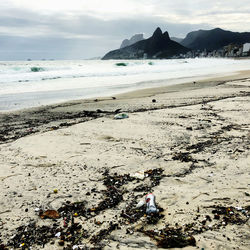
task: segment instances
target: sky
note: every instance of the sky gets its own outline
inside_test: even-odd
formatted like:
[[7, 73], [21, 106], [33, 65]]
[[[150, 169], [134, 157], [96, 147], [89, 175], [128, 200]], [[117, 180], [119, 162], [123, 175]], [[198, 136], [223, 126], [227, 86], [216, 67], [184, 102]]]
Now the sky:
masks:
[[29, 58], [34, 59], [83, 59], [102, 56], [109, 51], [118, 48], [123, 40], [137, 33], [143, 33], [145, 38], [149, 38], [158, 26], [164, 31], [168, 31], [171, 36], [184, 38], [188, 32], [201, 29], [210, 29], [218, 27], [223, 29], [242, 32], [246, 31], [250, 32], [250, 0], [241, 0], [237, 1], [233, 0], [0, 0], [0, 60], [25, 60]]

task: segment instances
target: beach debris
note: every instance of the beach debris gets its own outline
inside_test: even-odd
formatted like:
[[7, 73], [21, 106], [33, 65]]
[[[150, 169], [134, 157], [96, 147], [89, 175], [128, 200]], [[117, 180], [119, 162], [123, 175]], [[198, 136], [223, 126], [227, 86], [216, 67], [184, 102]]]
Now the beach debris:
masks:
[[96, 112], [99, 113], [103, 113], [104, 111], [100, 109], [97, 109]]
[[47, 210], [43, 212], [42, 209], [39, 213], [40, 218], [43, 219], [49, 218], [50, 219], [56, 219], [60, 218], [60, 214], [55, 210]]
[[95, 214], [99, 214], [101, 210], [102, 211], [108, 208], [116, 207], [123, 199], [123, 197], [121, 193], [117, 188], [109, 186], [111, 187], [108, 188], [110, 189], [105, 192], [105, 196], [104, 200], [100, 202], [97, 206], [90, 209], [90, 212], [94, 212]]
[[[174, 226], [167, 225], [162, 229], [158, 229], [157, 224], [164, 216], [161, 212], [164, 210], [157, 204], [157, 208], [155, 202], [155, 197], [152, 192], [154, 187], [160, 184], [160, 180], [164, 177], [162, 168], [157, 168], [139, 172], [144, 176], [143, 180], [129, 174], [112, 174], [106, 169], [103, 174], [103, 184], [107, 190], [100, 191], [102, 194], [100, 202], [89, 207], [87, 201], [74, 202], [66, 201], [61, 208], [56, 211], [62, 220], [50, 221], [51, 225], [46, 227], [42, 227], [35, 224], [25, 225], [16, 231], [15, 235], [9, 241], [7, 246], [12, 246], [18, 248], [21, 243], [27, 248], [37, 245], [42, 247], [47, 243], [55, 244], [55, 241], [66, 249], [72, 249], [74, 245], [76, 249], [83, 249], [94, 246], [96, 249], [104, 245], [103, 240], [107, 239], [112, 232], [119, 229], [124, 228], [128, 235], [137, 232], [141, 232], [156, 241], [156, 245], [163, 248], [192, 246], [196, 245], [194, 236], [209, 230], [216, 230], [224, 227], [231, 223], [242, 224], [247, 223], [249, 207], [240, 206], [230, 207], [217, 206], [205, 207], [210, 209], [205, 211], [204, 218], [202, 215], [203, 210], [198, 212], [197, 219], [189, 224], [184, 225], [180, 228], [178, 224]], [[96, 216], [111, 208], [115, 208], [118, 213], [108, 223]], [[151, 191], [144, 191], [147, 189], [141, 189], [139, 194], [133, 194], [134, 189], [127, 185], [132, 183], [135, 185], [143, 185]], [[94, 225], [97, 231], [89, 233], [82, 222], [86, 220]], [[119, 203], [127, 203], [124, 209], [119, 211]], [[154, 207], [153, 212], [147, 213], [147, 210], [152, 208], [152, 204]], [[138, 224], [143, 226], [138, 230]], [[148, 180], [146, 186], [144, 178]], [[145, 192], [149, 192], [145, 197]], [[46, 213], [41, 210], [41, 214]], [[92, 188], [90, 193], [94, 192]], [[155, 228], [151, 230], [154, 224]], [[151, 224], [150, 228], [146, 227]], [[201, 215], [199, 220], [198, 215]], [[127, 196], [130, 192], [131, 195]]]
[[212, 206], [209, 208], [213, 208], [212, 213], [214, 214], [214, 218], [218, 220], [221, 219], [226, 224], [239, 224], [237, 225], [245, 224], [249, 219], [248, 211], [250, 211], [250, 207], [244, 207], [246, 208], [240, 207], [231, 207], [233, 206], [228, 207], [216, 205], [217, 206]]
[[198, 153], [203, 151], [209, 147], [211, 147], [214, 143], [214, 141], [210, 139], [208, 140], [203, 142], [199, 142], [186, 147], [187, 152], [188, 151], [192, 151], [192, 153]]
[[196, 241], [194, 237], [184, 232], [183, 231], [181, 227], [179, 228], [175, 228], [167, 226], [163, 229], [159, 230], [140, 230], [140, 232], [141, 232], [153, 239], [156, 243], [158, 247], [165, 248], [182, 248], [188, 246], [196, 246]]
[[32, 245], [37, 244], [35, 245], [43, 246], [55, 237], [55, 235], [58, 231], [55, 226], [50, 227], [48, 226], [43, 226], [39, 227], [34, 223], [30, 223], [30, 224], [21, 226], [16, 229], [16, 233], [9, 239], [7, 246], [11, 246], [15, 248], [19, 248], [21, 244], [24, 244], [22, 248], [29, 249]]
[[90, 209], [89, 211], [98, 214], [102, 211], [108, 208], [111, 208], [116, 206], [123, 200], [123, 196], [121, 191], [119, 189], [122, 185], [126, 184], [130, 181], [135, 179], [129, 175], [120, 175], [114, 174], [114, 176], [111, 176], [108, 171], [105, 171], [103, 175], [105, 176], [103, 183], [107, 188], [107, 190], [103, 191], [104, 197], [103, 195], [104, 198], [97, 206]]
[[58, 211], [60, 214], [64, 219], [64, 224], [67, 225], [69, 220], [71, 219], [72, 215], [82, 216], [86, 218], [89, 218], [90, 214], [87, 210], [86, 205], [86, 201], [82, 201], [76, 202], [71, 203], [70, 201], [66, 201], [66, 202], [63, 206], [58, 209]]
[[120, 108], [117, 109], [113, 112], [116, 113], [116, 114], [120, 112], [122, 109]]
[[130, 223], [134, 223], [138, 221], [141, 218], [145, 216], [145, 209], [146, 205], [144, 201], [144, 204], [142, 206], [138, 207], [135, 201], [133, 201], [128, 204], [127, 205], [125, 210], [122, 210], [121, 217], [123, 217], [130, 225]]
[[133, 190], [135, 192], [150, 192], [151, 190], [151, 186], [146, 184], [140, 184], [136, 186]]
[[117, 229], [120, 229], [119, 225], [116, 223], [111, 222], [110, 221], [109, 226], [107, 229], [103, 229], [101, 230], [95, 235], [91, 237], [90, 242], [94, 244], [98, 244], [105, 236], [110, 234], [113, 231]]
[[144, 200], [143, 200], [138, 203], [134, 200], [131, 201], [133, 202], [128, 203], [125, 210], [122, 210], [121, 217], [123, 217], [128, 223], [129, 224], [134, 223], [141, 219], [141, 218], [145, 218], [146, 220], [146, 224], [157, 224], [159, 220], [163, 218], [165, 216], [164, 215], [160, 213], [164, 211], [161, 207], [158, 207], [158, 211], [159, 212], [155, 213], [146, 214], [147, 205], [146, 207], [145, 197]]
[[111, 186], [116, 187], [114, 188], [119, 188], [124, 185], [127, 184], [132, 181], [136, 180], [137, 179], [129, 174], [120, 175], [116, 173], [115, 172], [113, 176], [111, 175], [110, 175], [108, 170], [106, 170], [103, 175], [105, 176], [104, 179], [103, 184], [109, 188]]
[[146, 177], [145, 176], [144, 172], [140, 171], [137, 172], [133, 174], [131, 174], [131, 176], [139, 179], [142, 180]]
[[67, 224], [68, 220], [67, 222], [67, 217], [64, 217], [63, 222], [63, 226], [64, 228], [68, 227], [68, 222]]
[[55, 194], [58, 193], [58, 189], [54, 189], [53, 191]]
[[55, 237], [60, 238], [61, 234], [61, 232], [59, 232], [55, 234]]
[[158, 213], [159, 211], [156, 207], [155, 202], [155, 198], [154, 194], [150, 193], [148, 194], [147, 194], [145, 198], [146, 204], [146, 213], [149, 214], [154, 213]]
[[156, 103], [156, 99], [152, 99], [152, 103]]
[[154, 187], [159, 185], [161, 180], [165, 175], [163, 175], [163, 171], [165, 171], [161, 168], [157, 168], [155, 169], [151, 169], [144, 172], [145, 177], [149, 177], [151, 181], [151, 187]]
[[8, 249], [4, 244], [0, 244], [0, 250], [8, 250]]
[[125, 119], [130, 117], [125, 113], [121, 113], [116, 115], [115, 114], [114, 119]]
[[146, 204], [145, 201], [146, 200], [141, 200], [137, 203], [136, 208], [140, 208]]
[[190, 162], [197, 163], [197, 160], [196, 160], [191, 156], [189, 152], [178, 152], [174, 153], [174, 154], [172, 158], [174, 160], [178, 160], [182, 162]]
[[74, 250], [77, 250], [86, 249], [86, 245], [75, 245], [71, 248]]
[[65, 244], [64, 240], [60, 240], [58, 243], [59, 246], [64, 246], [64, 242]]

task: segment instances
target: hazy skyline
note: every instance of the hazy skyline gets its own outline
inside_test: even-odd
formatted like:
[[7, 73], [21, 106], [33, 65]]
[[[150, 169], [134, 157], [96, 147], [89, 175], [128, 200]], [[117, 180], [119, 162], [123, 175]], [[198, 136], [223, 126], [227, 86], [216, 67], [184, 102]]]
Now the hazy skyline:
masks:
[[0, 5], [0, 60], [41, 59], [81, 59], [98, 56], [102, 56], [108, 51], [119, 47], [123, 39], [129, 38], [136, 33], [143, 33], [146, 38], [150, 36], [157, 26], [161, 27], [163, 31], [168, 31], [171, 36], [180, 37], [184, 37], [188, 32], [199, 29], [210, 29], [218, 27], [228, 30], [241, 32], [250, 31], [250, 0], [233, 1], [233, 0], [224, 1], [210, 0], [211, 1], [197, 0], [183, 1], [177, 0], [173, 1], [147, 0], [93, 0], [89, 1], [83, 0], [73, 0], [69, 1], [59, 0], [38, 0], [34, 1], [26, 0], [1, 0]]

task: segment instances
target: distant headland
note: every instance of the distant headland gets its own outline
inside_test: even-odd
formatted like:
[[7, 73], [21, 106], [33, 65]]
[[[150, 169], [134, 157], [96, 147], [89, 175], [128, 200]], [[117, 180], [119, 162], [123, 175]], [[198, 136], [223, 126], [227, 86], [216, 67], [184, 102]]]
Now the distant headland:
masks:
[[187, 36], [183, 39], [174, 37], [170, 38], [167, 31], [163, 33], [161, 29], [158, 27], [150, 38], [144, 40], [143, 34], [135, 34], [130, 40], [126, 39], [121, 43], [120, 49], [113, 50], [109, 52], [102, 58], [103, 60], [112, 59], [161, 59], [182, 58], [205, 57], [241, 57], [250, 55], [250, 32], [242, 32], [244, 33], [228, 31], [218, 28], [210, 30], [203, 30], [193, 31], [187, 34]]

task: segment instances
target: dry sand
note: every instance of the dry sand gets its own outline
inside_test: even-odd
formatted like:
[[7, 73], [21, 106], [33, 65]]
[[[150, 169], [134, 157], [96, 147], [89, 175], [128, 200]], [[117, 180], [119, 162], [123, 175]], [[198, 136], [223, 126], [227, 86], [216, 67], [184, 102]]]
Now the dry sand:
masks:
[[[2, 244], [9, 245], [13, 240], [19, 245], [24, 243], [23, 248], [29, 246], [27, 233], [22, 239], [16, 240], [22, 233], [29, 232], [29, 225], [39, 232], [38, 227], [45, 225], [66, 230], [63, 226], [63, 218], [42, 220], [34, 209], [52, 209], [57, 210], [67, 202], [86, 202], [87, 215], [77, 214], [74, 220], [82, 227], [77, 234], [81, 244], [89, 247], [100, 246], [106, 249], [153, 249], [158, 247], [156, 238], [149, 237], [150, 231], [156, 233], [167, 226], [177, 228], [182, 227], [196, 239], [196, 247], [189, 246], [185, 249], [250, 249], [250, 226], [248, 218], [250, 207], [249, 173], [250, 161], [249, 151], [250, 127], [250, 72], [241, 72], [241, 74], [225, 78], [188, 83], [157, 89], [151, 89], [120, 95], [115, 98], [99, 98], [95, 100], [76, 101], [15, 112], [0, 114], [0, 185], [1, 190], [0, 217], [1, 238]], [[150, 191], [156, 195], [157, 206], [164, 210], [160, 213], [165, 216], [159, 219], [155, 225], [148, 224], [147, 217], [143, 216], [133, 220], [131, 216], [136, 216], [136, 212], [129, 214], [133, 207]], [[44, 247], [48, 249], [63, 249], [58, 244], [58, 239], [48, 234], [44, 237], [49, 241]], [[130, 115], [128, 119], [114, 120], [113, 115], [118, 112], [125, 112]], [[112, 195], [118, 197], [111, 208], [106, 208]], [[116, 180], [110, 188], [106, 181]], [[42, 249], [42, 246], [32, 245], [32, 249]], [[155, 176], [150, 170], [159, 169]], [[119, 226], [110, 227], [110, 222]], [[19, 225], [24, 227], [16, 232]], [[130, 178], [132, 176], [141, 177], [136, 179]], [[92, 238], [100, 233], [101, 237]], [[65, 247], [69, 244], [66, 238]]]

